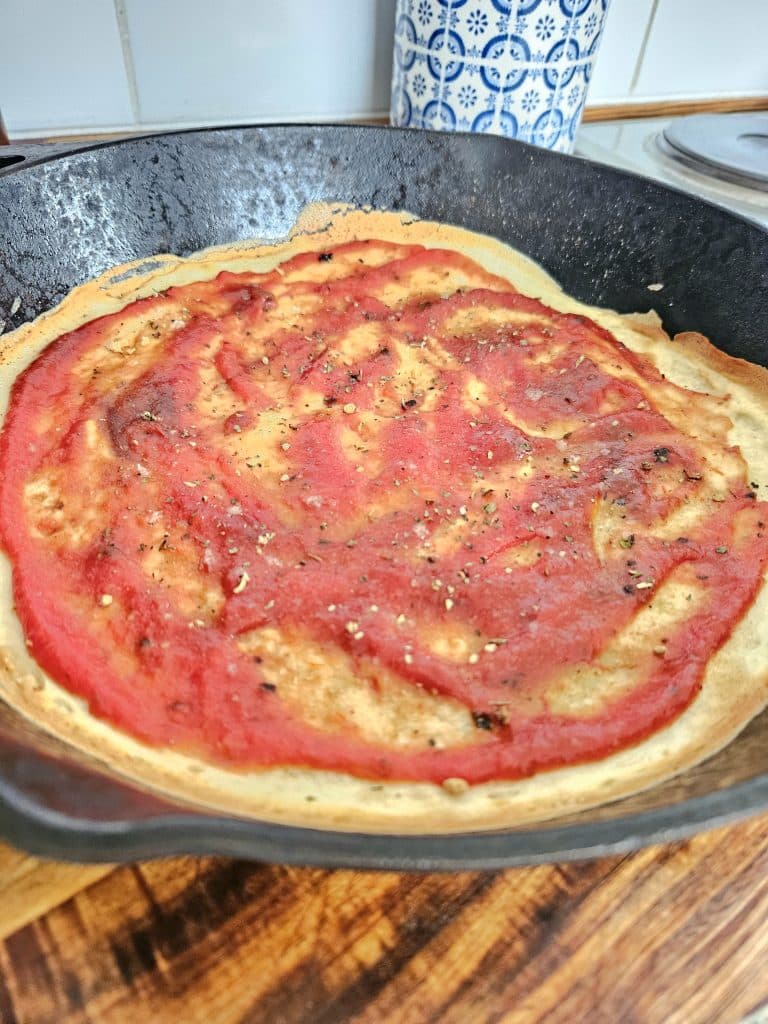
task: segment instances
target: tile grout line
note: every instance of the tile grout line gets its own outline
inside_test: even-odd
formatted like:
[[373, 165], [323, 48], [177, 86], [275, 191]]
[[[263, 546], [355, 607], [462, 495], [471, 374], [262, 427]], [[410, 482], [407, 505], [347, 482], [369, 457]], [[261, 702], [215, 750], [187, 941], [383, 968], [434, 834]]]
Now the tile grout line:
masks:
[[[500, 86], [494, 106], [494, 111], [492, 125], [492, 129], [498, 132], [501, 131], [501, 117], [503, 112], [504, 96], [504, 90], [503, 86], [506, 79], [503, 66], [500, 72]], [[511, 36], [513, 35], [512, 26], [516, 23], [520, 16], [521, 0], [517, 0], [514, 10], [514, 18], [511, 7], [508, 17], [506, 32], [506, 39], [504, 45], [504, 50], [508, 61], [511, 57]], [[497, 63], [489, 61], [492, 64]]]
[[[439, 86], [437, 97], [438, 101], [438, 118], [442, 118], [442, 109], [445, 104], [445, 78], [448, 61], [449, 52], [448, 45], [451, 15], [453, 11], [454, 0], [449, 0], [446, 12], [446, 19], [442, 39], [442, 44], [437, 53], [442, 57], [441, 62]], [[423, 109], [422, 111], [422, 126], [424, 127]]]
[[[560, 111], [561, 119], [563, 116], [559, 106], [562, 93], [565, 86], [564, 81], [565, 73], [561, 66], [558, 71], [558, 76], [555, 89], [550, 104], [550, 118], [548, 126], [551, 131], [551, 122], [552, 114], [555, 110]], [[562, 54], [563, 58], [567, 56], [569, 45], [575, 35], [577, 17], [576, 12], [577, 8], [574, 6], [571, 13], [567, 28], [565, 40], [563, 44]], [[558, 129], [565, 128], [566, 123], [564, 117]], [[585, 82], [585, 93], [589, 84]], [[558, 134], [557, 142], [561, 138], [560, 134]], [[572, 75], [569, 84], [573, 77]]]
[[628, 93], [630, 97], [634, 96], [640, 75], [659, 5], [660, 0], [652, 0], [652, 5], [639, 50], [632, 77], [630, 81]]
[[132, 113], [136, 125], [141, 125], [141, 112], [137, 82], [126, 12], [124, 0], [113, 0], [115, 15], [118, 27]]
[[[568, 70], [572, 68], [581, 68], [594, 62], [594, 55], [570, 59], [558, 60], [556, 69]], [[498, 68], [498, 60], [494, 58], [488, 58], [476, 57], [470, 58], [465, 55], [454, 58], [458, 62], [475, 65], [481, 68]], [[404, 48], [425, 57], [441, 56], [442, 49], [437, 51], [417, 44], [407, 43], [406, 38], [401, 36], [396, 38], [400, 41]], [[518, 61], [515, 66], [521, 69], [529, 70], [540, 69], [544, 65], [539, 61]], [[510, 32], [505, 40], [505, 46], [509, 43]]]

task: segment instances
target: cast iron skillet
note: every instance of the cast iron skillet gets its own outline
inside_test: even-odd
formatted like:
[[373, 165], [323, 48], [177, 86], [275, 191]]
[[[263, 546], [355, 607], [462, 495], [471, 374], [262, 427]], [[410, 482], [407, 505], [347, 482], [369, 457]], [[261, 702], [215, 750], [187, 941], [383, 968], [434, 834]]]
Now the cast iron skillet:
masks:
[[[497, 138], [342, 126], [272, 126], [198, 131], [128, 140], [74, 151], [67, 147], [0, 150], [0, 310], [9, 311], [17, 295], [22, 301], [6, 330], [50, 308], [75, 286], [118, 263], [161, 252], [185, 253], [249, 237], [283, 237], [304, 205], [320, 198], [411, 213], [494, 235], [537, 259], [576, 298], [625, 311], [656, 309], [670, 333], [697, 328], [728, 353], [768, 364], [768, 235], [755, 225], [704, 202], [627, 173]], [[768, 808], [768, 714], [763, 714], [727, 749], [703, 765], [648, 793], [540, 826], [455, 836], [371, 836], [315, 831], [192, 812], [120, 782], [87, 759], [44, 737], [7, 710], [0, 718], [0, 833], [35, 853], [63, 858], [114, 861], [183, 853], [224, 854], [291, 863], [406, 869], [488, 868], [625, 851], [646, 843], [679, 837]]]

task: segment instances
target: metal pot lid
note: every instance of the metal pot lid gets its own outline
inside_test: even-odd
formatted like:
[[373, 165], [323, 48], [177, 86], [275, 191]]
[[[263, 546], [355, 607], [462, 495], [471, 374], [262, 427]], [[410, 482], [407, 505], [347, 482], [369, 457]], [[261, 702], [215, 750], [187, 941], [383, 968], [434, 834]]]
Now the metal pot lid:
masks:
[[696, 167], [703, 173], [726, 172], [729, 178], [747, 186], [768, 189], [768, 113], [757, 112], [742, 114], [711, 114], [693, 115], [675, 120], [663, 130], [664, 139], [671, 147], [689, 160], [695, 161]]

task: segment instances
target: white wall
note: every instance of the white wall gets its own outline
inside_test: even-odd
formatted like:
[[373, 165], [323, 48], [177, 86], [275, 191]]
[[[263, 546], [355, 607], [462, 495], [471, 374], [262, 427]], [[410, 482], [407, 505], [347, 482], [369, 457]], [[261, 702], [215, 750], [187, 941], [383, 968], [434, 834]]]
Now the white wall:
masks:
[[[0, 0], [0, 107], [12, 137], [218, 123], [359, 118], [387, 115], [395, 0], [92, 0]], [[768, 0], [641, 0], [612, 0], [589, 96], [589, 104], [730, 96], [768, 96]]]

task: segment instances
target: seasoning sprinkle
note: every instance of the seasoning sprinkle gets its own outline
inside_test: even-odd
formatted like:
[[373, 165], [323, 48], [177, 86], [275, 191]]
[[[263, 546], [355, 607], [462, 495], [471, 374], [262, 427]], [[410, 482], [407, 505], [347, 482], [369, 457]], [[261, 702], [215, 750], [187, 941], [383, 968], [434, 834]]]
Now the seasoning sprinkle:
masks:
[[233, 594], [237, 595], [243, 592], [247, 586], [250, 579], [250, 577], [246, 570], [243, 570], [237, 584], [233, 589]]
[[99, 604], [103, 607], [109, 607], [113, 602], [113, 596], [107, 593], [105, 593], [100, 596], [99, 600]]
[[344, 404], [342, 411], [348, 415], [354, 414], [358, 410], [355, 404], [351, 402]]

